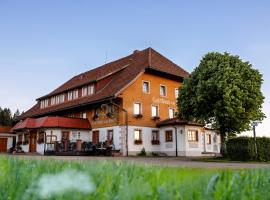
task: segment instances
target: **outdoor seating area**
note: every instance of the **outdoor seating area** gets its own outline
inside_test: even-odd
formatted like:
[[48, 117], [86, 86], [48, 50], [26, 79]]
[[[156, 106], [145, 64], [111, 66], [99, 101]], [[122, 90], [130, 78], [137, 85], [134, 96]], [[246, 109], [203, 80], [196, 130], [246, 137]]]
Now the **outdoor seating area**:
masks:
[[103, 156], [112, 156], [113, 154], [113, 145], [110, 145], [107, 141], [103, 142], [97, 142], [99, 143], [95, 144], [92, 142], [82, 142], [80, 139], [75, 142], [67, 140], [65, 141], [60, 141], [62, 142], [57, 141], [45, 144], [45, 155], [74, 155]]

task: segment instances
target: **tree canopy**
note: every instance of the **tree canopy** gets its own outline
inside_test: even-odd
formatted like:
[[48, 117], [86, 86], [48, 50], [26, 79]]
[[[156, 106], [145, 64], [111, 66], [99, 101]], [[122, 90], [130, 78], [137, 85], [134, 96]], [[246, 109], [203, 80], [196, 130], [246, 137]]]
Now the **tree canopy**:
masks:
[[18, 122], [18, 118], [20, 115], [20, 113], [18, 109], [16, 111], [13, 116], [11, 110], [8, 108], [3, 108], [3, 110], [0, 106], [0, 125], [3, 126], [13, 126]]
[[178, 105], [180, 112], [179, 114], [181, 118], [198, 121], [207, 124], [209, 124], [214, 128], [218, 129], [222, 135], [239, 133], [246, 130], [249, 130], [251, 121], [262, 121], [265, 116], [262, 110], [262, 106], [264, 99], [264, 97], [261, 91], [261, 86], [263, 81], [262, 74], [260, 74], [258, 70], [254, 69], [251, 64], [240, 59], [239, 56], [235, 56], [228, 53], [222, 53], [212, 52], [205, 55], [202, 59], [198, 67], [191, 73], [189, 77], [185, 78], [183, 86], [179, 90]]

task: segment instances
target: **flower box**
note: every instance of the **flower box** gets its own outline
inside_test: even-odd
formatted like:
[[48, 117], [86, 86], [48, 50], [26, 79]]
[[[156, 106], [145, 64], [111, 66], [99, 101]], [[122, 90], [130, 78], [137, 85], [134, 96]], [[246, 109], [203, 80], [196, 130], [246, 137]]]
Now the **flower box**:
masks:
[[160, 141], [158, 140], [153, 140], [151, 141], [152, 145], [159, 145], [160, 143]]
[[137, 145], [142, 144], [142, 140], [135, 140], [134, 143], [135, 144]]
[[137, 118], [142, 118], [143, 115], [141, 114], [135, 114], [134, 117]]

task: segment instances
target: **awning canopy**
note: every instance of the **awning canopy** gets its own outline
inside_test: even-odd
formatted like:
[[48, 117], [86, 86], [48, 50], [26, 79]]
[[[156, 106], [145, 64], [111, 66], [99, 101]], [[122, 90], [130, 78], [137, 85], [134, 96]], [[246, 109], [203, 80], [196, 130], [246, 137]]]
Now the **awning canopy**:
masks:
[[49, 116], [45, 116], [47, 117], [37, 118], [26, 118], [26, 119], [19, 122], [12, 128], [12, 131], [16, 131], [26, 129], [30, 129], [49, 128], [60, 128], [79, 129], [91, 129], [91, 125], [88, 119], [77, 118], [73, 118], [54, 116], [55, 117]]

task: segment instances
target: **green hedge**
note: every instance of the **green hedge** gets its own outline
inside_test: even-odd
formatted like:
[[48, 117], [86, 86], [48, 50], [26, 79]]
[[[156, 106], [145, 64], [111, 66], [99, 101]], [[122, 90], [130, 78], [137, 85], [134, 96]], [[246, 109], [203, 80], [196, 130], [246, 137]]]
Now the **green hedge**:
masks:
[[227, 153], [229, 157], [231, 160], [250, 161], [254, 160], [263, 161], [270, 161], [270, 138], [262, 137], [257, 137], [256, 140], [258, 152], [258, 158], [256, 158], [255, 147], [254, 142], [254, 138], [250, 137], [236, 137], [238, 138], [233, 138], [228, 140], [226, 143], [226, 147]]

